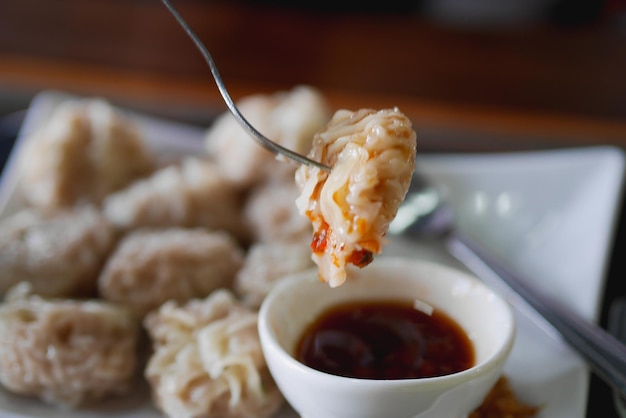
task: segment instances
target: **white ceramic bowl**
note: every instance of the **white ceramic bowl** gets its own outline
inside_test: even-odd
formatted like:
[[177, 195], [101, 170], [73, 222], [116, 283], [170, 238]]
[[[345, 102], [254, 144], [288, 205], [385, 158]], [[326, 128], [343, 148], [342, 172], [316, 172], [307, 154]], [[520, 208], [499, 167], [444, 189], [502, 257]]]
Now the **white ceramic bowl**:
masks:
[[[295, 410], [304, 418], [462, 418], [478, 406], [499, 377], [514, 342], [515, 328], [514, 316], [509, 305], [479, 280], [464, 272], [442, 265], [411, 259], [388, 257], [380, 257], [366, 268], [351, 270], [350, 277], [341, 287], [331, 288], [317, 279], [317, 271], [313, 270], [295, 275], [282, 282], [266, 297], [259, 314], [259, 332], [264, 354], [273, 377], [287, 400]], [[350, 301], [374, 299], [417, 299], [443, 311], [463, 328], [473, 344], [475, 353], [475, 365], [469, 369], [445, 376], [415, 379], [393, 380], [374, 380], [342, 377], [318, 371], [299, 362], [293, 356], [297, 344], [306, 327], [314, 321], [321, 312], [334, 305]]]

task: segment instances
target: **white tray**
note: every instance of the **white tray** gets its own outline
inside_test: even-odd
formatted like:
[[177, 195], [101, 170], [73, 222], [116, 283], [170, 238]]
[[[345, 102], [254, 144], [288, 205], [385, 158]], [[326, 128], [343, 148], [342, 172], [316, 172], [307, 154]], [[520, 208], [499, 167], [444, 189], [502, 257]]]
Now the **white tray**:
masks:
[[[591, 147], [565, 150], [499, 154], [419, 155], [417, 164], [447, 195], [457, 214], [460, 228], [474, 234], [482, 243], [496, 251], [522, 273], [533, 279], [535, 285], [563, 301], [589, 320], [597, 321], [624, 174], [624, 155], [619, 149], [610, 147]], [[583, 362], [552, 332], [518, 311], [518, 334], [514, 348], [505, 370], [517, 395], [525, 402], [544, 406], [538, 418], [585, 418], [590, 374]], [[56, 410], [37, 401], [12, 395], [0, 390], [0, 417], [98, 418], [107, 416], [148, 418], [161, 416], [151, 405], [147, 388], [142, 385], [130, 398], [108, 401], [98, 408], [73, 412]], [[57, 103], [69, 97], [59, 92], [42, 92], [33, 101], [0, 184], [0, 218], [22, 208], [15, 161], [25, 138], [46, 118]], [[202, 129], [131, 113], [141, 125], [150, 144], [160, 152], [181, 154], [202, 152]], [[433, 260], [463, 268], [436, 244], [393, 238], [383, 255], [402, 255]], [[275, 418], [290, 418], [298, 416], [286, 406]]]

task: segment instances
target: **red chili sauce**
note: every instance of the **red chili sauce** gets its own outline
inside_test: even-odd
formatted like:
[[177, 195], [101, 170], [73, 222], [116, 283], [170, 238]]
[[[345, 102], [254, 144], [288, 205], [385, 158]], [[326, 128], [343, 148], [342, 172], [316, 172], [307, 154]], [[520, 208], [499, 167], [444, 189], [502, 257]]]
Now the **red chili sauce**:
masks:
[[446, 314], [436, 309], [430, 315], [415, 308], [411, 301], [369, 301], [341, 304], [328, 310], [306, 329], [296, 347], [296, 358], [304, 364], [317, 370], [340, 376], [367, 379], [405, 379], [441, 376], [464, 370], [473, 366], [475, 360], [473, 345], [462, 328]]

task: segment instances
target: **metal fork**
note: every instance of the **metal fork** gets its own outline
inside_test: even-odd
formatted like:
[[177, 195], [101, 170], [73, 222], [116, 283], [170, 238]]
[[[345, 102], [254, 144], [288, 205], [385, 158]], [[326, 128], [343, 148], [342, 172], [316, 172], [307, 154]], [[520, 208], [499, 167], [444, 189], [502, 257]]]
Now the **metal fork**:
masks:
[[331, 170], [328, 166], [308, 158], [284, 147], [268, 138], [259, 132], [242, 114], [237, 107], [230, 95], [223, 81], [215, 63], [211, 55], [207, 49], [180, 14], [173, 6], [169, 0], [162, 0], [163, 3], [192, 40], [204, 58], [208, 65], [219, 91], [229, 110], [241, 126], [262, 146], [269, 151], [275, 154], [284, 156], [301, 164], [309, 165], [327, 171]]

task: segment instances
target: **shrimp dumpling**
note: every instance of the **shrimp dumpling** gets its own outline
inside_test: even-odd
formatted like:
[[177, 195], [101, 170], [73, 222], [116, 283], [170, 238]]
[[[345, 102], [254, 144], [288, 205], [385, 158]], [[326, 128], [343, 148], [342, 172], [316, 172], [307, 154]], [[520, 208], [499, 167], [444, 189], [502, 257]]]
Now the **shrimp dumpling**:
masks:
[[313, 259], [318, 266], [320, 279], [333, 287], [341, 285], [346, 279], [346, 264], [353, 264], [362, 268], [372, 261], [373, 255], [381, 253], [387, 230], [407, 192], [415, 168], [416, 134], [409, 119], [396, 108], [377, 111], [369, 109], [362, 109], [355, 112], [344, 110], [337, 111], [325, 129], [316, 135], [309, 157], [332, 168], [329, 173], [316, 167], [302, 166], [296, 171], [296, 182], [302, 191], [296, 202], [299, 212], [311, 220], [314, 230], [312, 242]]

